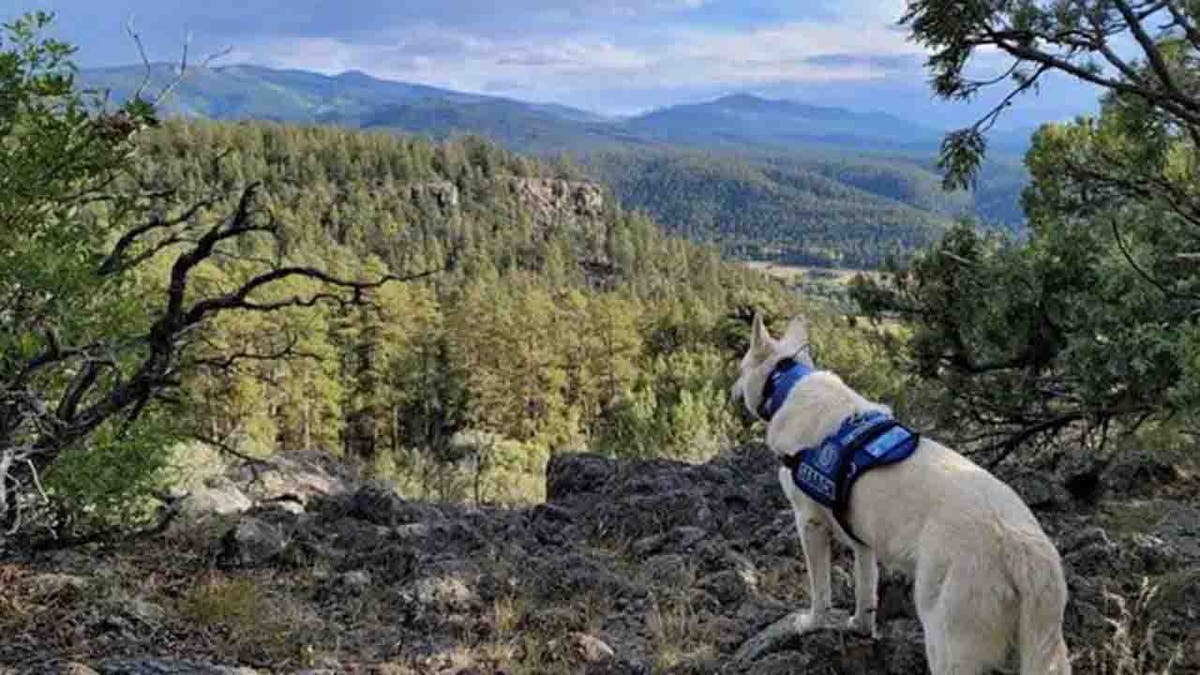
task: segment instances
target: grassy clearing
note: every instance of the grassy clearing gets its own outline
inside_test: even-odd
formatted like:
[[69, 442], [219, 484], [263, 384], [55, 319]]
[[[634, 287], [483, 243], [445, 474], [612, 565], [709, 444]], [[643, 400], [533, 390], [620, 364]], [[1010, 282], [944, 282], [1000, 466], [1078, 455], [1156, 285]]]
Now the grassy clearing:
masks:
[[876, 279], [882, 279], [883, 273], [877, 270], [867, 270], [851, 268], [830, 268], [782, 264], [769, 261], [743, 261], [742, 265], [780, 281], [791, 290], [807, 299], [824, 305], [835, 313], [843, 315], [854, 315], [858, 313], [857, 305], [850, 297], [851, 283], [856, 276], [863, 275]]
[[847, 286], [854, 277], [861, 274], [867, 276], [878, 277], [882, 274], [875, 270], [865, 270], [850, 268], [831, 268], [782, 264], [769, 261], [746, 261], [741, 263], [748, 268], [762, 272], [791, 284], [796, 284], [804, 282], [813, 283], [820, 283], [833, 286]]

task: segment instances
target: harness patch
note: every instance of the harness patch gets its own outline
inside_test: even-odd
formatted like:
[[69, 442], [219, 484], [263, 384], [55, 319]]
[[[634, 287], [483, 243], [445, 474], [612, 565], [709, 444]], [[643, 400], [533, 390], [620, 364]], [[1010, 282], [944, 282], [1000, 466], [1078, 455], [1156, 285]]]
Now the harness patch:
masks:
[[903, 461], [913, 454], [918, 445], [919, 436], [882, 412], [873, 412], [851, 416], [844, 421], [836, 432], [825, 439], [818, 446], [803, 449], [794, 455], [783, 459], [784, 464], [790, 469], [794, 483], [802, 492], [831, 510], [844, 530], [858, 541], [845, 520], [851, 488], [856, 480], [869, 470]]

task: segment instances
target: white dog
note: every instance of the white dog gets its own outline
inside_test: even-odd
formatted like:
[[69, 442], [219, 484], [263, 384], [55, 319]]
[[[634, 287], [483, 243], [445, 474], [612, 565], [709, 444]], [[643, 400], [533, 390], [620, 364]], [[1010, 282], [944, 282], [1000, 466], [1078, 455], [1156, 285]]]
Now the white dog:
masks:
[[[924, 631], [928, 661], [934, 675], [973, 675], [1004, 664], [1011, 646], [1019, 650], [1021, 675], [1068, 675], [1071, 669], [1061, 627], [1067, 593], [1059, 555], [1031, 512], [1011, 488], [963, 456], [934, 441], [908, 434], [912, 454], [906, 459], [866, 471], [854, 482], [844, 509], [830, 509], [800, 489], [791, 468], [781, 467], [778, 478], [793, 506], [809, 575], [811, 608], [798, 623], [801, 632], [826, 625], [831, 604], [831, 533], [837, 534], [855, 553], [856, 608], [849, 625], [852, 629], [875, 636], [877, 559], [915, 579], [915, 603]], [[760, 316], [754, 318], [751, 342], [732, 393], [755, 415], [768, 417], [767, 446], [788, 465], [804, 449], [824, 450], [829, 440], [864, 417], [890, 418], [890, 409], [864, 399], [831, 373], [812, 369], [805, 322], [795, 319], [778, 342], [769, 335]], [[784, 383], [788, 391], [775, 390], [783, 367], [795, 369]], [[764, 387], [770, 387], [771, 399], [764, 400]], [[901, 439], [909, 432], [898, 426]], [[763, 409], [775, 400], [775, 410]]]

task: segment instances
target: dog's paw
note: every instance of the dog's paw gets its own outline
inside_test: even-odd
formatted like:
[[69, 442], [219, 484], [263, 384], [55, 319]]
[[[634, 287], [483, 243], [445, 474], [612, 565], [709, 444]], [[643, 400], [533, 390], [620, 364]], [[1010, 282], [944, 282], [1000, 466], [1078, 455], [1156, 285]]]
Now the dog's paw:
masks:
[[796, 628], [799, 633], [805, 633], [820, 629], [830, 627], [827, 614], [823, 612], [808, 611], [801, 614], [796, 617], [795, 622]]
[[868, 637], [877, 638], [878, 634], [874, 619], [874, 612], [870, 612], [862, 615], [857, 614], [849, 618], [846, 624], [846, 628], [851, 632]]

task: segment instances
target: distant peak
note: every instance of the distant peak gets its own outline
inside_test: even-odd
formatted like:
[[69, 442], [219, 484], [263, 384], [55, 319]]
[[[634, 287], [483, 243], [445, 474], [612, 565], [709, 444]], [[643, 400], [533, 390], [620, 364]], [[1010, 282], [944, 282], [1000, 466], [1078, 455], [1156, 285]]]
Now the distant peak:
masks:
[[727, 105], [758, 105], [774, 103], [777, 102], [753, 94], [741, 92], [724, 96], [716, 100], [715, 103]]
[[729, 102], [760, 102], [767, 101], [770, 100], [750, 93], [742, 92], [722, 96], [718, 101]]
[[377, 79], [360, 70], [355, 69], [342, 72], [336, 76], [337, 79], [347, 81], [374, 81]]

